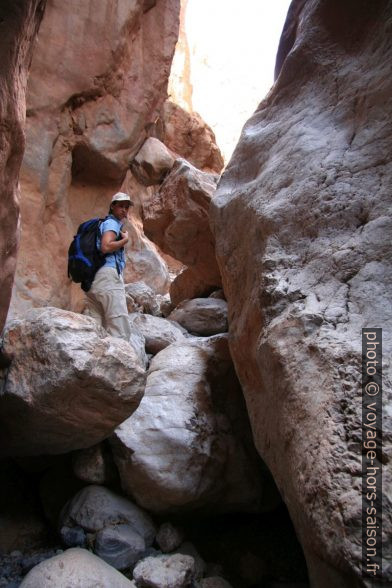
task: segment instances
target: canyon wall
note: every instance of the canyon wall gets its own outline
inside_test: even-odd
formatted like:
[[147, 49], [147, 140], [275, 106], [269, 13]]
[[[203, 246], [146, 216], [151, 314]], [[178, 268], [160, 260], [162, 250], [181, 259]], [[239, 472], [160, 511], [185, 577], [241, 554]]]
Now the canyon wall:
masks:
[[35, 38], [45, 9], [45, 0], [4, 0], [0, 7], [0, 21], [2, 28], [0, 40], [0, 71], [1, 75], [0, 94], [0, 209], [0, 287], [1, 291], [0, 314], [0, 333], [2, 329], [8, 310], [15, 270], [18, 238], [19, 202], [18, 178], [25, 145], [24, 125], [25, 119], [25, 95], [27, 79]]
[[81, 4], [75, 0], [65, 3], [58, 0], [49, 0], [33, 57], [27, 93], [26, 151], [21, 174], [21, 240], [10, 313], [9, 317], [23, 314], [29, 307], [50, 305], [76, 310], [82, 309], [82, 298], [79, 286], [71, 284], [67, 277], [67, 249], [78, 225], [89, 217], [106, 216], [111, 195], [121, 188], [131, 193], [135, 201], [135, 222], [131, 231], [131, 258], [132, 276], [139, 276], [142, 267], [146, 274], [163, 275], [154, 286], [160, 292], [168, 289], [168, 271], [162, 273], [162, 263], [153, 245], [144, 238], [139, 219], [140, 201], [145, 189], [138, 184], [129, 170], [129, 164], [147, 137], [152, 134], [167, 96], [167, 82], [178, 33], [180, 0], [114, 0], [99, 3], [89, 0]]
[[384, 370], [384, 400], [383, 449], [374, 464], [383, 469], [383, 582], [391, 582], [391, 455], [392, 427], [387, 417], [391, 404], [392, 267], [390, 252], [391, 235], [392, 119], [391, 45], [392, 3], [379, 0], [371, 3], [329, 0], [296, 1], [292, 3], [279, 52], [276, 84], [247, 123], [212, 202], [212, 223], [216, 240], [217, 256], [229, 305], [230, 347], [245, 395], [257, 448], [272, 472], [287, 505], [305, 551], [312, 587], [371, 585], [361, 575], [362, 542], [361, 513], [361, 411], [361, 328], [383, 326]]

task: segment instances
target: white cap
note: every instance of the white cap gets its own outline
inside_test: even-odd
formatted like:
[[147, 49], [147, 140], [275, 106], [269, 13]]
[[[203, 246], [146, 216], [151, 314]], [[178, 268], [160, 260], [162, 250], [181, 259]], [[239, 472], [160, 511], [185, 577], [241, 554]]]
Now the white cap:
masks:
[[125, 193], [121, 192], [117, 192], [117, 193], [113, 195], [111, 202], [111, 203], [123, 201], [127, 201], [131, 204], [129, 205], [133, 205], [133, 203], [129, 195]]

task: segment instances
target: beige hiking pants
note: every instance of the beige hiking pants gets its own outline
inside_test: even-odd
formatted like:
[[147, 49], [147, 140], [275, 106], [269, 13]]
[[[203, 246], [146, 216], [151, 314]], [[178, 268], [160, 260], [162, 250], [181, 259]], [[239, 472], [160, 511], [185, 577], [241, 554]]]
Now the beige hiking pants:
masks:
[[87, 298], [87, 314], [95, 319], [99, 325], [104, 327], [110, 335], [124, 339], [128, 342], [131, 332], [128, 315], [123, 278], [119, 276], [115, 268], [107, 267], [102, 267], [96, 274], [92, 285], [90, 289], [86, 294]]

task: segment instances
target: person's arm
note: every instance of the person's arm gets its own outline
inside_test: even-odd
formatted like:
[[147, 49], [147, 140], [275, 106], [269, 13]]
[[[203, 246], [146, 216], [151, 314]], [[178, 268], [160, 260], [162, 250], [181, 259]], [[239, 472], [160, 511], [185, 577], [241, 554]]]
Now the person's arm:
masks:
[[117, 237], [115, 231], [108, 230], [103, 233], [101, 241], [101, 249], [102, 253], [106, 255], [106, 254], [113, 253], [117, 251], [123, 247], [128, 241], [128, 231], [120, 232], [121, 239], [116, 241]]

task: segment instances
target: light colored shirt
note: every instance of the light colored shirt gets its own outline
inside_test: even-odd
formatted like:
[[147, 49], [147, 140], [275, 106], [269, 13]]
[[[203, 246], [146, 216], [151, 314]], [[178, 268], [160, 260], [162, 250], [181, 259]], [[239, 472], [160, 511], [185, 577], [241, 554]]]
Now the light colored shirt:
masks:
[[[102, 267], [112, 267], [118, 269], [122, 275], [125, 266], [125, 262], [124, 247], [115, 252], [106, 254], [104, 266]], [[118, 237], [122, 228], [122, 223], [112, 215], [109, 215], [107, 219], [100, 225], [100, 230], [101, 236], [105, 233], [103, 232], [111, 231], [115, 232], [117, 238]], [[101, 249], [101, 243], [98, 244], [99, 249]]]

